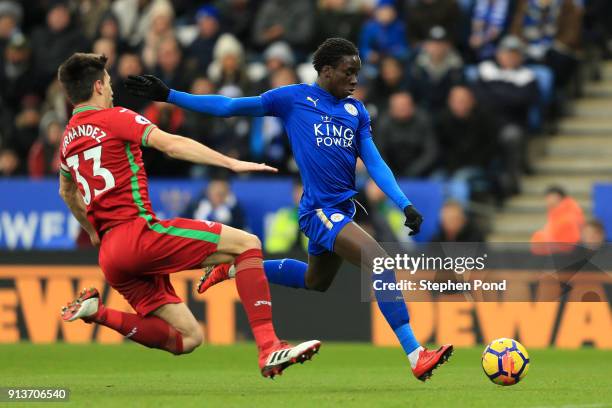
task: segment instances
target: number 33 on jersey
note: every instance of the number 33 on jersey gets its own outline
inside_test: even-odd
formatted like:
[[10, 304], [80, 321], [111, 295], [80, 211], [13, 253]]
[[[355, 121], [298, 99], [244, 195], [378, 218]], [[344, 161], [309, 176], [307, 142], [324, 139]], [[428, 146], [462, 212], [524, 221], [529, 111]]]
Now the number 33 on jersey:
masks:
[[135, 216], [153, 216], [146, 186], [147, 181], [142, 160], [141, 146], [147, 146], [148, 136], [156, 126], [142, 116], [128, 109], [118, 107], [106, 109], [90, 106], [80, 106], [73, 111], [73, 115], [64, 132], [60, 149], [61, 167], [60, 172], [62, 176], [73, 179], [77, 184], [87, 208], [88, 214], [96, 213], [96, 230], [101, 232]]

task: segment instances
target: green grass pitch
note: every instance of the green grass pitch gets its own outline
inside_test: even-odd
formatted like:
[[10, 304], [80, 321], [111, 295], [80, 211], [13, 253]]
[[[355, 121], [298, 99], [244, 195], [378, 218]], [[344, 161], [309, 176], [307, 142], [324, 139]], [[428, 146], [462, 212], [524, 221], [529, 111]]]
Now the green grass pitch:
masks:
[[[448, 363], [437, 370], [431, 380], [423, 384], [412, 377], [407, 360], [399, 348], [377, 348], [364, 344], [324, 343], [320, 353], [312, 361], [291, 367], [275, 380], [264, 379], [258, 372], [255, 345], [249, 343], [232, 346], [203, 346], [191, 354], [178, 357], [132, 344], [112, 346], [90, 345], [33, 345], [25, 344], [0, 345], [0, 387], [69, 387], [71, 391], [70, 403], [55, 403], [48, 406], [103, 407], [290, 407], [496, 407], [540, 407], [589, 408], [612, 407], [612, 352], [587, 349], [572, 351], [548, 350], [530, 350], [531, 368], [524, 381], [512, 387], [495, 386], [485, 377], [480, 366], [481, 348], [457, 349]], [[5, 406], [41, 406], [40, 403], [0, 403]]]

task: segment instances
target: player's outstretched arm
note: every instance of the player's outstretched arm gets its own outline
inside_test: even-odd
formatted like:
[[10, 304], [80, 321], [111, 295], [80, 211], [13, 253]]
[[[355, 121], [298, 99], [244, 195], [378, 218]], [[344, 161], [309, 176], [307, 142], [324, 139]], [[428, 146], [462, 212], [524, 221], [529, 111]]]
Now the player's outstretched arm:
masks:
[[253, 97], [231, 98], [219, 95], [195, 95], [170, 89], [163, 81], [152, 75], [143, 75], [141, 76], [129, 76], [125, 83], [125, 85], [129, 92], [137, 96], [156, 101], [172, 103], [186, 109], [216, 116], [226, 117], [233, 116], [265, 116], [265, 111], [261, 97], [257, 96]]
[[227, 168], [235, 172], [250, 172], [255, 171], [278, 172], [276, 168], [268, 166], [263, 163], [256, 163], [238, 160], [222, 154], [192, 139], [168, 133], [156, 128], [149, 134], [148, 145], [164, 153], [173, 158], [199, 164], [210, 165]]
[[83, 228], [88, 234], [93, 245], [98, 247], [100, 243], [99, 238], [95, 230], [87, 218], [85, 204], [76, 184], [72, 179], [60, 174], [59, 178], [60, 184], [60, 188], [59, 193], [62, 198], [74, 216]]
[[399, 208], [403, 210], [406, 217], [405, 225], [412, 230], [409, 235], [416, 235], [420, 230], [420, 226], [423, 220], [422, 216], [414, 207], [410, 201], [401, 190], [391, 170], [381, 156], [372, 139], [373, 138], [367, 138], [361, 141], [360, 148], [360, 156], [364, 163], [371, 177], [379, 187]]

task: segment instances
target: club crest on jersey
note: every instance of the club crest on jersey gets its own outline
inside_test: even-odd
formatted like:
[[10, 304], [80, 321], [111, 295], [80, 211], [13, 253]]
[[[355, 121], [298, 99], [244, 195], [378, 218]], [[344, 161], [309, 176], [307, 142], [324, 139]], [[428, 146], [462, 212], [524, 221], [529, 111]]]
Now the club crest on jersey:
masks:
[[334, 118], [326, 115], [321, 117], [321, 123], [315, 123], [313, 127], [316, 144], [320, 147], [323, 146], [327, 147], [336, 146], [348, 148], [352, 147], [353, 145], [354, 132], [352, 128], [334, 123]]
[[357, 108], [352, 104], [348, 103], [347, 102], [344, 106], [345, 110], [351, 115], [353, 116], [357, 116], [358, 114]]
[[336, 223], [341, 221], [344, 219], [344, 215], [340, 213], [333, 213], [330, 218], [332, 222], [336, 222]]

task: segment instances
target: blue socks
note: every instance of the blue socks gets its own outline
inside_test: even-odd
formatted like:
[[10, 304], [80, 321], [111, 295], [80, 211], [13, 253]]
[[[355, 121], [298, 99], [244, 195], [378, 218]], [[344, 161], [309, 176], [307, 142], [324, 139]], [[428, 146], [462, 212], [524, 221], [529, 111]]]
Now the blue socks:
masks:
[[[383, 291], [375, 291], [378, 305], [381, 312], [395, 333], [406, 354], [409, 354], [421, 346], [416, 339], [409, 323], [409, 315], [401, 291], [397, 290], [394, 291], [388, 290]], [[289, 287], [306, 289], [305, 282], [305, 276], [308, 266], [306, 263], [293, 259], [282, 259], [280, 260], [267, 260], [263, 262], [264, 271], [269, 282], [273, 284]], [[379, 275], [373, 275], [373, 279], [379, 279], [383, 282], [388, 283], [396, 282], [395, 277], [395, 272], [391, 270], [387, 270]]]
[[[409, 314], [401, 291], [397, 290], [386, 290], [384, 291], [375, 291], [377, 302], [381, 312], [396, 335], [404, 350], [407, 355], [421, 346], [415, 337], [409, 322]], [[380, 280], [385, 283], [395, 283], [395, 272], [391, 270], [386, 270], [381, 274], [373, 274], [372, 279]]]
[[294, 259], [285, 259], [277, 260], [265, 260], [263, 263], [264, 271], [269, 282], [278, 285], [296, 288], [306, 288], [305, 283], [305, 276], [308, 264]]

